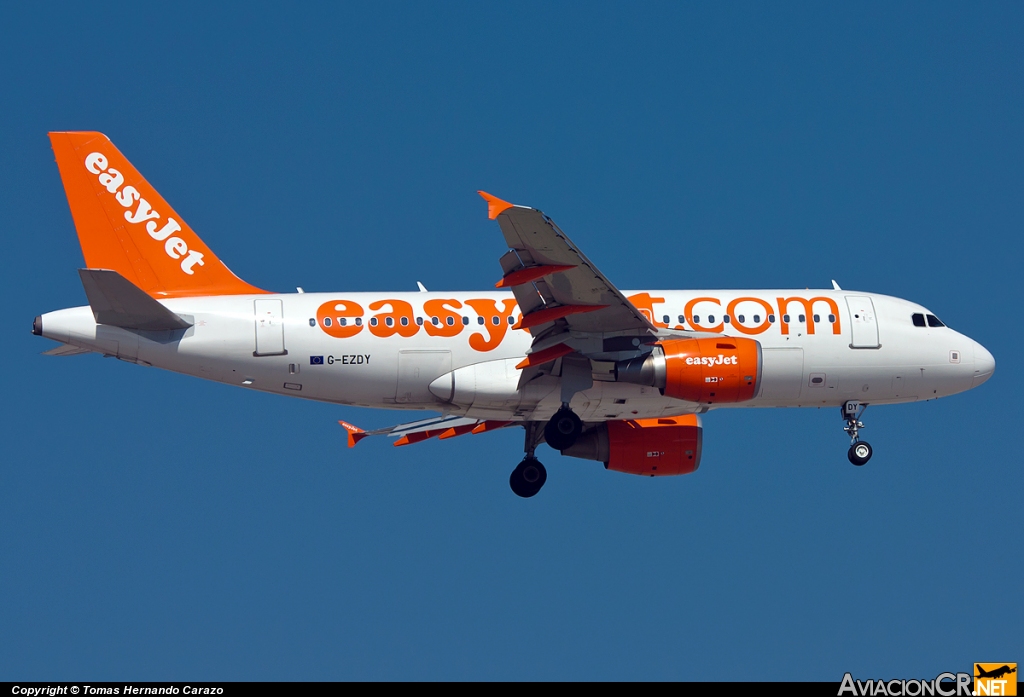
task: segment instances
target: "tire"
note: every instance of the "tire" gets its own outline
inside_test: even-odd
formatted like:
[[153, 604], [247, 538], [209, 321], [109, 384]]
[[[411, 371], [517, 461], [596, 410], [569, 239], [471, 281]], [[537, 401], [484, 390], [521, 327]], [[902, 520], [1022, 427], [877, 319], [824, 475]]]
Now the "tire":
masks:
[[547, 475], [545, 466], [534, 458], [526, 458], [514, 469], [510, 476], [509, 483], [512, 490], [516, 495], [525, 498], [529, 498], [537, 494], [546, 482]]
[[851, 446], [848, 452], [848, 458], [853, 465], [858, 466], [862, 466], [868, 462], [872, 457], [873, 451], [870, 445], [864, 441], [859, 441]]
[[583, 424], [577, 415], [569, 409], [560, 409], [547, 423], [544, 430], [545, 440], [552, 448], [561, 451], [571, 447], [576, 441], [582, 432]]

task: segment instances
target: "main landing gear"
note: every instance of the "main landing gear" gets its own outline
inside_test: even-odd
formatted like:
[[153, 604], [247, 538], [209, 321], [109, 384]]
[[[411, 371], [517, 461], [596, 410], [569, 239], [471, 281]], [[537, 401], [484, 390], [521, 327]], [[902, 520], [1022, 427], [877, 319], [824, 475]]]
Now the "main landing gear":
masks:
[[578, 416], [569, 408], [568, 404], [563, 403], [561, 407], [543, 428], [543, 434], [539, 422], [525, 422], [525, 448], [526, 456], [512, 472], [509, 479], [510, 487], [516, 495], [526, 498], [536, 495], [546, 482], [547, 475], [544, 465], [538, 461], [534, 455], [535, 449], [542, 437], [551, 447], [561, 451], [571, 447], [582, 433], [583, 425]]
[[859, 429], [864, 428], [864, 424], [859, 420], [868, 406], [857, 401], [847, 401], [841, 406], [842, 416], [846, 424], [843, 429], [851, 437], [851, 445], [848, 452], [848, 459], [856, 466], [862, 466], [869, 461], [873, 453], [872, 447], [865, 441], [861, 441], [859, 437]]
[[526, 432], [525, 445], [526, 456], [512, 472], [509, 479], [510, 487], [515, 494], [524, 498], [529, 498], [537, 494], [546, 482], [547, 475], [545, 466], [533, 456], [538, 442], [538, 434], [539, 425], [534, 422], [526, 422], [525, 427]]
[[549, 446], [560, 451], [567, 449], [574, 444], [582, 432], [583, 425], [580, 419], [570, 408], [568, 404], [563, 403], [561, 407], [551, 418], [544, 428], [544, 437]]

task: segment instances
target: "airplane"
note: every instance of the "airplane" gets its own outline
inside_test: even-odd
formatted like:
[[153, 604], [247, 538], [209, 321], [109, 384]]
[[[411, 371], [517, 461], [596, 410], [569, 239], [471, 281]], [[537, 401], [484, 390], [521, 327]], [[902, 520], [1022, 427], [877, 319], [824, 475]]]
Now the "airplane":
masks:
[[417, 292], [273, 293], [236, 277], [105, 136], [97, 132], [52, 132], [49, 136], [86, 264], [79, 272], [89, 304], [36, 316], [32, 333], [61, 342], [46, 355], [98, 354], [251, 389], [342, 405], [434, 412], [437, 416], [369, 432], [342, 421], [350, 448], [368, 436], [390, 435], [398, 446], [519, 426], [525, 430], [524, 458], [509, 475], [512, 492], [526, 499], [540, 492], [548, 475], [535, 450], [543, 442], [564, 455], [602, 462], [607, 470], [646, 476], [682, 475], [696, 471], [702, 456], [702, 416], [715, 409], [750, 407], [839, 407], [850, 445], [847, 458], [858, 467], [872, 458], [872, 446], [860, 438], [866, 406], [934, 399], [975, 388], [993, 375], [995, 359], [981, 344], [947, 326], [918, 303], [880, 294], [842, 290], [834, 280], [829, 290], [619, 290], [546, 215], [479, 191], [507, 244], [496, 289], [477, 292], [428, 292], [421, 283]]
[[1016, 672], [1016, 667], [1011, 667], [1005, 664], [998, 668], [988, 671], [981, 668], [980, 665], [976, 664], [976, 669], [977, 673], [974, 677], [979, 678], [992, 678], [997, 679], [1009, 674]]

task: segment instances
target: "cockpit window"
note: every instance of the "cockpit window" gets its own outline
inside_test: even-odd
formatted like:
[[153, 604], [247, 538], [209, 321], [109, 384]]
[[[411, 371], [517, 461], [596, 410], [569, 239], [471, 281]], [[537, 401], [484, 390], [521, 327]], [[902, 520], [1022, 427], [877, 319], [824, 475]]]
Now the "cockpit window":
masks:
[[944, 323], [934, 315], [930, 314], [927, 315], [928, 327], [945, 327]]
[[920, 313], [914, 313], [912, 316], [913, 325], [919, 327], [925, 327], [926, 325], [924, 314]]

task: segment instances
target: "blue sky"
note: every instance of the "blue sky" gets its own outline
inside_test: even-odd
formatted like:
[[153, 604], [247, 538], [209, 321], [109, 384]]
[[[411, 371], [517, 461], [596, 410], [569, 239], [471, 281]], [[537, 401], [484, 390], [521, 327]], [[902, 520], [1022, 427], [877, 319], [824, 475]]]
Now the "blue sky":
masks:
[[[850, 8], [814, 4], [404, 3], [150, 7], [115, 3], [0, 8], [1, 145], [0, 216], [5, 265], [4, 389], [0, 470], [0, 679], [840, 679], [846, 670], [860, 677], [927, 677], [982, 661], [1023, 660], [1021, 591], [1020, 346], [1022, 191], [1022, 8], [1020, 4], [860, 3]], [[537, 498], [522, 501], [508, 491], [508, 473], [521, 457], [521, 433], [510, 431], [401, 448], [374, 439], [348, 451], [338, 418], [372, 428], [402, 421], [404, 415], [288, 400], [100, 358], [39, 356], [52, 344], [28, 333], [35, 314], [86, 302], [76, 272], [83, 263], [46, 132], [96, 129], [106, 133], [235, 272], [261, 288], [323, 290], [464, 290], [492, 287], [504, 247], [476, 189], [545, 210], [621, 288], [828, 287], [830, 283], [917, 300], [990, 349], [999, 364], [994, 378], [975, 391], [933, 402], [868, 409], [865, 436], [876, 450], [869, 466], [853, 468], [835, 410], [721, 411], [705, 417], [704, 459], [696, 475], [655, 480], [613, 473], [541, 448], [549, 482]]]

